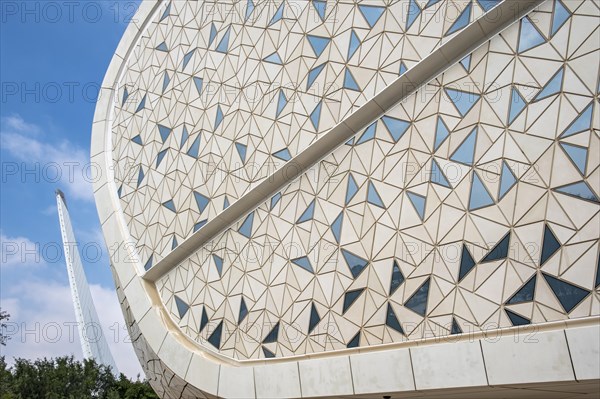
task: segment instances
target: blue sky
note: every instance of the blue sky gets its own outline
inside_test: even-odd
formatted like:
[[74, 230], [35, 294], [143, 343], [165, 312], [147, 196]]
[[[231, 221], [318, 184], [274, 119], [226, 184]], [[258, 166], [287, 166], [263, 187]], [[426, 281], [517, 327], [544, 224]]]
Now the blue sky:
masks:
[[[11, 314], [12, 328], [19, 328], [8, 345], [0, 349], [7, 358], [69, 355], [81, 356], [78, 338], [70, 339], [67, 324], [75, 320], [70, 298], [64, 257], [55, 255], [61, 241], [55, 202], [54, 190], [60, 187], [65, 193], [80, 248], [87, 244], [88, 256], [83, 256], [85, 268], [101, 321], [110, 337], [109, 341], [120, 370], [133, 377], [141, 370], [126, 339], [94, 203], [86, 166], [89, 161], [90, 134], [98, 88], [123, 32], [139, 1], [0, 1], [0, 79], [1, 83], [0, 122], [2, 177], [0, 195], [0, 233], [1, 237], [0, 306]], [[56, 327], [61, 325], [60, 338], [54, 338]], [[100, 257], [94, 248], [102, 248]]]

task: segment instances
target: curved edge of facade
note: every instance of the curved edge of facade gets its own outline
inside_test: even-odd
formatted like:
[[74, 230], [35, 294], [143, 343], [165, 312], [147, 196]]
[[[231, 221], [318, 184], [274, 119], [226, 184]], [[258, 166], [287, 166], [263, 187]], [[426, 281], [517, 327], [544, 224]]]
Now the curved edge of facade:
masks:
[[[166, 311], [154, 284], [144, 278], [143, 268], [128, 232], [113, 180], [111, 138], [112, 106], [119, 81], [128, 57], [148, 23], [161, 6], [163, 0], [144, 0], [134, 18], [127, 28], [111, 62], [101, 87], [92, 128], [91, 161], [98, 168], [99, 176], [94, 182], [94, 193], [99, 217], [106, 242], [121, 304], [137, 355], [155, 390], [166, 397], [226, 397], [251, 398], [320, 397], [398, 393], [444, 389], [513, 389], [512, 385], [543, 383], [573, 383], [600, 379], [600, 321], [598, 317], [497, 330], [491, 332], [439, 338], [285, 358], [254, 361], [236, 361], [225, 357], [191, 340], [181, 333]], [[497, 18], [483, 18], [474, 22], [431, 54], [330, 132], [339, 135], [342, 130], [350, 137], [395, 104], [450, 66], [450, 62], [460, 59], [463, 54], [476, 48], [543, 2], [539, 0], [504, 1], [497, 8]], [[440, 366], [435, 374], [430, 371], [433, 359]], [[227, 227], [225, 218], [217, 218], [222, 228]], [[190, 237], [196, 245], [199, 235]]]

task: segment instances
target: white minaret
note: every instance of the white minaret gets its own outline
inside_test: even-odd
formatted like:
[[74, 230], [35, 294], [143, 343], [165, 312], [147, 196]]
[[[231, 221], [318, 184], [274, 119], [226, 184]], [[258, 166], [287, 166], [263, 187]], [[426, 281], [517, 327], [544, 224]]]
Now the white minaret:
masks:
[[118, 370], [107, 343], [106, 338], [100, 324], [85, 274], [72, 227], [64, 195], [61, 190], [56, 190], [56, 196], [58, 213], [66, 263], [69, 279], [72, 297], [83, 355], [86, 358], [93, 358], [98, 363], [111, 367], [113, 374], [118, 375]]

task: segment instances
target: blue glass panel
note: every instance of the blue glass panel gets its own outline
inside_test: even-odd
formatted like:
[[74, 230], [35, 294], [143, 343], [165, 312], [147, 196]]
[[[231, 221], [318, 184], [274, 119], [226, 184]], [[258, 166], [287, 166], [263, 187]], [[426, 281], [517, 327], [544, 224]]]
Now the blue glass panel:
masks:
[[472, 57], [470, 53], [469, 55], [464, 58], [459, 62], [468, 73], [470, 70], [471, 59]]
[[600, 202], [589, 186], [583, 181], [575, 183], [556, 188], [555, 191], [583, 199], [596, 202]]
[[214, 130], [216, 130], [220, 125], [223, 120], [223, 113], [221, 108], [220, 105], [218, 105], [215, 119], [215, 125]]
[[390, 283], [389, 296], [391, 296], [399, 287], [404, 281], [405, 279], [403, 273], [402, 273], [396, 260], [393, 261], [392, 275]]
[[321, 20], [324, 21], [326, 16], [326, 8], [327, 4], [325, 0], [313, 0], [312, 2], [313, 6], [317, 12]]
[[231, 31], [231, 27], [228, 27], [224, 35], [219, 43], [216, 48], [216, 51], [219, 52], [223, 53], [227, 53], [229, 44], [230, 34]]
[[223, 209], [227, 209], [230, 205], [230, 203], [227, 197], [228, 196], [225, 196], [223, 204]]
[[280, 159], [285, 161], [289, 161], [291, 158], [291, 154], [290, 154], [288, 149], [286, 148], [283, 149], [273, 154], [273, 156]]
[[157, 46], [156, 49], [157, 50], [164, 52], [168, 52], [168, 48], [165, 42], [163, 42]]
[[122, 99], [122, 103], [121, 105], [123, 106], [129, 97], [129, 93], [126, 86], [124, 89]]
[[473, 182], [471, 188], [469, 204], [469, 211], [471, 211], [492, 205], [494, 204], [494, 201], [487, 189], [476, 172], [473, 172]]
[[272, 63], [281, 65], [282, 63], [282, 61], [280, 57], [277, 52], [275, 52], [271, 54], [264, 58], [264, 61]]
[[455, 318], [453, 316], [452, 320], [451, 333], [452, 335], [457, 334], [462, 334], [463, 332], [461, 328], [458, 324]]
[[368, 128], [367, 127], [356, 143], [356, 145], [359, 145], [366, 142], [374, 139], [376, 134], [377, 126], [377, 122], [373, 122]]
[[510, 233], [511, 232], [507, 233], [485, 257], [481, 262], [487, 262], [504, 259], [508, 258], [510, 239]]
[[161, 17], [159, 21], [160, 22], [162, 21], [170, 15], [171, 5], [171, 3], [169, 3], [166, 8]]
[[394, 142], [398, 142], [402, 136], [403, 136], [410, 126], [410, 122], [387, 116], [383, 116], [382, 120], [387, 129], [394, 140]]
[[315, 201], [314, 199], [308, 206], [306, 209], [299, 218], [296, 223], [302, 223], [312, 219], [314, 217]]
[[238, 325], [240, 325], [243, 320], [244, 320], [248, 313], [248, 310], [243, 297], [241, 300], [238, 318]]
[[144, 270], [148, 270], [152, 267], [153, 263], [153, 255], [151, 255], [148, 259], [144, 266]]
[[405, 64], [403, 63], [405, 62], [401, 62], [400, 65], [399, 71], [399, 75], [403, 75], [407, 70], [407, 68]]
[[330, 38], [324, 37], [315, 36], [311, 35], [307, 35], [307, 38], [311, 47], [318, 58], [321, 54], [322, 54], [327, 46], [331, 40]]
[[141, 100], [138, 106], [135, 111], [135, 113], [137, 113], [145, 108], [146, 99], [147, 95], [144, 95]]
[[140, 165], [139, 173], [138, 171], [137, 187], [139, 187], [143, 180], [145, 175], [144, 174], [143, 169]]
[[410, 309], [416, 313], [424, 317], [427, 311], [428, 294], [430, 283], [430, 277], [417, 290], [409, 299], [404, 305], [406, 307]]
[[388, 302], [387, 308], [386, 325], [398, 332], [402, 334], [404, 334], [404, 332], [392, 307], [390, 303]]
[[218, 256], [213, 254], [212, 257], [218, 272], [220, 276], [222, 275], [223, 267], [223, 260], [222, 258]]
[[173, 200], [169, 200], [165, 202], [162, 205], [173, 212], [177, 213], [176, 212], [176, 209]]
[[505, 311], [513, 326], [517, 326], [526, 325], [530, 324], [530, 320], [527, 319], [507, 309], [505, 309]]
[[367, 22], [370, 27], [373, 28], [385, 11], [385, 7], [366, 5], [359, 5], [359, 9], [361, 13]]
[[276, 356], [276, 355], [265, 347], [263, 346], [262, 348], [265, 358], [275, 358]]
[[360, 345], [360, 331], [348, 342], [347, 347], [348, 348], [352, 348], [359, 347]]
[[360, 89], [355, 79], [352, 74], [348, 68], [347, 67], [345, 71], [344, 84], [344, 88], [350, 89], [356, 91], [360, 91]]
[[174, 297], [179, 316], [181, 318], [183, 318], [187, 312], [190, 306], [186, 303], [176, 295], [174, 295]]
[[553, 3], [555, 4], [552, 22], [551, 33], [552, 37], [559, 30], [568, 19], [571, 15], [569, 11], [560, 0], [557, 0]]
[[121, 198], [123, 185], [121, 184], [118, 189], [117, 192], [118, 199], [119, 198]]
[[194, 192], [194, 197], [200, 213], [203, 213], [206, 208], [210, 202], [210, 199], [206, 196], [202, 194], [195, 191]]
[[482, 9], [487, 12], [498, 4], [500, 0], [478, 0], [478, 2]]
[[366, 267], [368, 265], [368, 261], [344, 249], [341, 249], [342, 254], [354, 278], [358, 277], [358, 276]]
[[499, 200], [503, 198], [506, 194], [516, 183], [516, 178], [511, 169], [510, 169], [505, 161], [503, 161], [502, 169], [500, 178], [499, 195]]
[[208, 221], [207, 219], [204, 219], [194, 225], [194, 227], [193, 231], [195, 232], [197, 231], [205, 225]]
[[587, 148], [573, 145], [565, 143], [559, 143], [565, 152], [572, 161], [577, 167], [581, 174], [585, 174], [586, 167], [587, 161], [587, 155], [588, 151]]
[[343, 215], [344, 217], [343, 210], [337, 217], [332, 224], [331, 227], [332, 232], [338, 244], [340, 243], [341, 235], [341, 231], [343, 220]]
[[182, 65], [182, 70], [184, 70], [190, 61], [195, 51], [195, 49], [191, 50], [191, 51], [184, 55], [184, 57]]
[[426, 3], [425, 8], [427, 8], [441, 1], [442, 0], [429, 0], [427, 4]]
[[600, 256], [599, 254], [597, 265], [596, 278], [595, 282], [595, 286], [596, 288], [600, 287]]
[[533, 101], [538, 101], [549, 97], [558, 93], [562, 90], [562, 86], [564, 71], [564, 67], [562, 67], [553, 76], [540, 91], [536, 96]]
[[247, 146], [243, 144], [239, 143], [235, 143], [236, 148], [242, 162], [245, 163], [246, 159], [247, 150]]
[[251, 212], [246, 218], [240, 227], [238, 231], [239, 233], [248, 238], [250, 238], [252, 233], [252, 229], [254, 216], [254, 212]]
[[171, 249], [173, 250], [178, 246], [178, 242], [176, 237], [174, 234], [173, 236]]
[[473, 258], [466, 245], [463, 244], [458, 279], [459, 283], [475, 266], [475, 262]]
[[160, 164], [164, 158], [167, 153], [168, 149], [166, 149], [161, 151], [157, 154], [156, 167], [158, 168]]
[[308, 333], [310, 334], [314, 329], [320, 321], [321, 319], [315, 306], [314, 304], [315, 303], [311, 304], [311, 310], [309, 322]]
[[436, 131], [434, 146], [434, 151], [438, 151], [437, 150], [444, 141], [449, 135], [449, 130], [445, 123], [439, 115], [438, 117]]
[[560, 136], [560, 138], [565, 138], [583, 131], [591, 129], [592, 114], [593, 108], [593, 101], [584, 109], [564, 132]]
[[195, 139], [194, 141], [187, 152], [187, 156], [188, 155], [194, 158], [198, 158], [200, 141], [201, 140], [201, 136], [199, 134]]
[[522, 97], [517, 89], [514, 86], [511, 91], [511, 97], [509, 111], [508, 124], [510, 125], [520, 114], [525, 108], [527, 104], [526, 100]]
[[349, 174], [349, 177], [347, 185], [347, 190], [345, 200], [345, 205], [348, 205], [349, 203], [356, 194], [358, 191], [358, 186], [355, 180], [351, 174]]
[[450, 159], [453, 161], [465, 164], [471, 166], [474, 160], [475, 147], [477, 134], [477, 127], [475, 127], [467, 137], [452, 155]]
[[510, 305], [522, 303], [529, 302], [533, 301], [535, 295], [536, 279], [537, 279], [535, 274], [505, 303]]
[[280, 192], [276, 194], [271, 198], [270, 209], [272, 210], [275, 206], [280, 200], [282, 196], [282, 195]]
[[385, 209], [385, 205], [384, 205], [382, 200], [375, 187], [371, 181], [369, 181], [367, 197], [367, 201], [371, 204]]
[[450, 35], [462, 29], [468, 25], [470, 21], [470, 17], [471, 13], [472, 3], [469, 3], [462, 12], [449, 29], [444, 36]]
[[546, 226], [545, 224], [542, 249], [540, 261], [540, 266], [544, 264], [548, 260], [560, 249], [561, 245], [560, 243], [547, 224]]
[[451, 100], [463, 118], [467, 114], [479, 100], [481, 96], [475, 93], [467, 92], [446, 88], [445, 91], [450, 100]]
[[431, 177], [430, 181], [433, 183], [449, 188], [452, 188], [446, 177], [443, 173], [441, 168], [435, 159], [433, 159], [432, 164]]
[[273, 25], [275, 23], [283, 18], [284, 4], [286, 3], [282, 2], [276, 11], [274, 15], [269, 23], [269, 26]]
[[167, 72], [165, 71], [164, 75], [163, 82], [162, 92], [164, 93], [170, 82], [170, 78]]
[[158, 124], [158, 127], [161, 138], [163, 143], [165, 142], [171, 133], [172, 131], [173, 130], [165, 126]]
[[199, 95], [201, 95], [202, 94], [203, 80], [202, 78], [194, 77], [193, 76], [193, 80]]
[[347, 54], [347, 60], [349, 61], [358, 49], [359, 48], [361, 43], [359, 38], [355, 31], [353, 30], [352, 29], [351, 34], [350, 41]]
[[307, 86], [307, 90], [309, 89], [323, 70], [326, 64], [327, 63], [324, 63], [314, 68], [310, 71], [308, 75]]
[[278, 321], [275, 325], [267, 335], [264, 339], [262, 343], [269, 343], [276, 342], [278, 338], [279, 325]]
[[285, 107], [287, 105], [288, 101], [283, 91], [284, 90], [280, 90], [278, 100], [277, 110], [276, 113], [276, 117], [278, 117], [281, 113]]
[[560, 302], [565, 311], [569, 313], [587, 297], [590, 291], [578, 287], [569, 283], [556, 278], [547, 274], [543, 273], [544, 278]]
[[223, 325], [223, 321], [221, 321], [210, 336], [209, 335], [208, 341], [209, 343], [215, 347], [215, 348], [220, 349], [221, 338]]
[[209, 322], [208, 317], [206, 312], [206, 308], [207, 307], [203, 306], [200, 325], [199, 330], [200, 333], [208, 323]]
[[318, 130], [320, 119], [321, 112], [322, 108], [322, 101], [320, 101], [312, 112], [310, 116], [310, 119], [312, 123], [315, 130]]
[[143, 142], [140, 135], [137, 135], [130, 140], [135, 143], [143, 146]]
[[407, 193], [408, 197], [410, 200], [413, 206], [421, 219], [422, 220], [424, 219], [425, 213], [425, 207], [426, 201], [425, 197], [422, 196], [414, 193], [408, 192]]
[[533, 23], [528, 17], [524, 17], [521, 21], [519, 41], [518, 48], [518, 53], [521, 53], [537, 46], [546, 42], [546, 40]]
[[298, 266], [299, 266], [309, 272], [314, 274], [314, 270], [308, 258], [309, 257], [303, 256], [305, 257], [295, 258], [297, 259], [292, 259], [291, 262]]
[[347, 311], [350, 306], [355, 302], [364, 290], [364, 288], [363, 288], [355, 290], [347, 291], [344, 296], [343, 307], [343, 314]]
[[209, 36], [208, 47], [210, 47], [217, 35], [217, 29], [214, 23], [212, 23], [211, 26], [211, 28]]
[[421, 10], [415, 0], [410, 0], [407, 12], [407, 17], [406, 30], [408, 30], [413, 24], [421, 12]]
[[182, 136], [180, 144], [180, 149], [182, 148], [187, 141], [189, 134], [186, 125], [184, 125], [182, 131]]
[[248, 0], [247, 3], [247, 5], [245, 17], [245, 21], [247, 21], [251, 15], [254, 10], [255, 6], [253, 1], [252, 0]]

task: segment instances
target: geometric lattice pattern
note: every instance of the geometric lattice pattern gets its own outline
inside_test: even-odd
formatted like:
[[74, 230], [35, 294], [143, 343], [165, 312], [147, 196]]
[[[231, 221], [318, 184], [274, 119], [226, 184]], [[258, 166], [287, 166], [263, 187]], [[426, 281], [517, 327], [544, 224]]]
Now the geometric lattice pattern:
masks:
[[[553, 0], [505, 30], [391, 110], [157, 281], [160, 296], [184, 334], [227, 356], [238, 359], [270, 358], [372, 345], [600, 314], [600, 161], [598, 3]], [[140, 257], [148, 268], [273, 170], [290, 159], [451, 36], [494, 6], [490, 1], [400, 1], [363, 3], [310, 1], [292, 11], [289, 2], [250, 2], [237, 2], [231, 14], [209, 13], [194, 2], [166, 2], [129, 62], [113, 127], [114, 158], [120, 197], [132, 236], [138, 241]], [[250, 85], [260, 90], [252, 102], [244, 94]]]
[[[484, 13], [481, 4], [461, 1], [443, 1], [422, 10], [413, 2], [378, 1], [358, 4], [352, 1], [305, 1], [301, 2], [244, 0], [232, 2], [194, 1], [165, 2], [130, 57], [121, 83], [113, 123], [113, 151], [116, 181], [123, 210], [142, 259], [157, 262], [173, 248], [173, 241], [180, 243], [276, 169], [308, 146], [397, 78], [400, 74], [437, 48], [444, 40]], [[408, 11], [412, 17], [408, 21], [403, 17]]]

